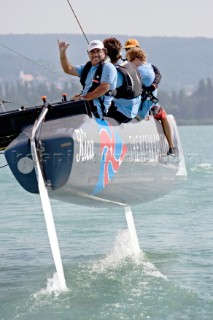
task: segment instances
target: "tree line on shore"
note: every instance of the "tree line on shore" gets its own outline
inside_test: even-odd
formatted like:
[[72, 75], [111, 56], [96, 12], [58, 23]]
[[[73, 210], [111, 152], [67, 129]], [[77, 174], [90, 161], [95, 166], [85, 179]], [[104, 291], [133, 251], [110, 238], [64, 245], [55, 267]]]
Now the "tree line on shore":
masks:
[[187, 92], [187, 90], [181, 89], [177, 92], [176, 91], [170, 92], [160, 91], [158, 96], [161, 104], [166, 109], [167, 113], [172, 113], [179, 124], [187, 125], [200, 124], [213, 124], [213, 82], [211, 78], [207, 78], [200, 80], [196, 88], [191, 93]]
[[[159, 89], [158, 96], [160, 105], [164, 107], [168, 114], [173, 114], [178, 124], [184, 125], [203, 124], [213, 124], [213, 82], [211, 78], [208, 78], [200, 80], [196, 88], [190, 93], [183, 89], [177, 91], [167, 92]], [[18, 81], [15, 83], [0, 83], [0, 100], [8, 100], [13, 103], [5, 105], [6, 110], [16, 109], [22, 106], [28, 107], [42, 104], [41, 96], [45, 95], [50, 103], [60, 101], [61, 99], [62, 93], [67, 93], [69, 99], [75, 94], [80, 92], [81, 90], [80, 86], [76, 83], [64, 82], [59, 88], [59, 85], [54, 83], [46, 83], [34, 84], [33, 82], [25, 83]]]

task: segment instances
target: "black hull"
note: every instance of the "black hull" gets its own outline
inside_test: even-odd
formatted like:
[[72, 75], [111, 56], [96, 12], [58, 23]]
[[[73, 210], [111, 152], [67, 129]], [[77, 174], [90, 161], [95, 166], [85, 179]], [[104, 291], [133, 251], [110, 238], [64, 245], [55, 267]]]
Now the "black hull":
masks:
[[[34, 124], [35, 121], [41, 113], [43, 106], [37, 106], [33, 107], [27, 108], [6, 112], [0, 113], [0, 150], [4, 150], [18, 135], [22, 132], [23, 128]], [[72, 100], [67, 102], [60, 102], [52, 104], [49, 104], [49, 109], [48, 113], [46, 117], [46, 121], [65, 117], [80, 114], [86, 114], [91, 116], [90, 108], [86, 101], [73, 102]]]

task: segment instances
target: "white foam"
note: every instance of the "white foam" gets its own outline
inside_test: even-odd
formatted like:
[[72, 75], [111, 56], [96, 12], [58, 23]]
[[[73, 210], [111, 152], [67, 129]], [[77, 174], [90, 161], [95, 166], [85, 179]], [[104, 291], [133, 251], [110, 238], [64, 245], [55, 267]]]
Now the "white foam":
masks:
[[128, 230], [120, 230], [116, 238], [115, 245], [112, 251], [108, 254], [107, 254], [105, 258], [95, 262], [92, 267], [92, 271], [98, 272], [103, 272], [110, 268], [115, 268], [119, 266], [122, 262], [124, 259], [129, 258], [134, 259], [135, 257], [130, 241], [129, 234]]
[[130, 240], [129, 234], [128, 230], [120, 230], [116, 238], [115, 245], [113, 249], [110, 253], [106, 255], [106, 257], [100, 260], [93, 263], [91, 272], [101, 273], [105, 273], [110, 269], [115, 269], [124, 264], [128, 258], [137, 266], [142, 266], [145, 274], [155, 277], [167, 278], [158, 270], [157, 270], [153, 263], [145, 260], [145, 255], [142, 250], [138, 256], [135, 256]]
[[47, 281], [47, 287], [44, 289], [42, 289], [38, 292], [33, 295], [34, 298], [37, 298], [44, 295], [54, 295], [56, 297], [60, 294], [68, 291], [67, 286], [66, 288], [62, 287], [61, 288], [61, 284], [58, 278], [58, 274], [56, 273], [54, 273], [52, 278], [48, 278]]
[[148, 261], [142, 261], [141, 265], [142, 264], [144, 268], [144, 270], [146, 274], [154, 277], [167, 279], [167, 277], [162, 274], [159, 270], [157, 270], [153, 263], [152, 263]]
[[201, 163], [197, 165], [196, 166], [191, 168], [191, 171], [194, 172], [199, 172], [203, 171], [209, 173], [211, 173], [213, 170], [213, 165], [210, 163]]

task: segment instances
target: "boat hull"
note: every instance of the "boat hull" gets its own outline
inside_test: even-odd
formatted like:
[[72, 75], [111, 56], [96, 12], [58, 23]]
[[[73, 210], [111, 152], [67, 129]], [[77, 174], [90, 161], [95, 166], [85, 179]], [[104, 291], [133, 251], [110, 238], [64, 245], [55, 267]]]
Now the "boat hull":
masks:
[[[87, 114], [77, 114], [56, 119], [51, 119], [43, 123], [37, 144], [40, 163], [50, 198], [81, 205], [96, 207], [106, 207], [120, 205], [133, 205], [154, 200], [170, 192], [186, 177], [186, 173], [182, 148], [174, 118], [171, 115], [170, 120], [177, 153], [176, 157], [167, 157], [168, 145], [163, 132], [161, 124], [152, 117], [147, 121], [138, 121], [134, 119], [129, 123], [120, 125], [113, 119], [106, 117], [103, 121]], [[30, 139], [32, 131], [32, 125], [23, 130], [15, 140], [5, 149], [5, 156], [13, 174], [24, 189], [33, 193], [38, 193], [38, 185], [30, 148]]]

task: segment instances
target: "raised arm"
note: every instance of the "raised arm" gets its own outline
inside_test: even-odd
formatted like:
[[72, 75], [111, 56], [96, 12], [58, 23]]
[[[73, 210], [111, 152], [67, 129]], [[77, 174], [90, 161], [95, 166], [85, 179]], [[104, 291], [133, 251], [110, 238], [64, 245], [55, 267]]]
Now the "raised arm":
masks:
[[79, 75], [74, 67], [69, 61], [66, 54], [66, 51], [69, 45], [69, 43], [63, 41], [59, 41], [58, 39], [58, 43], [60, 55], [60, 59], [61, 65], [65, 73], [75, 76], [79, 76]]

